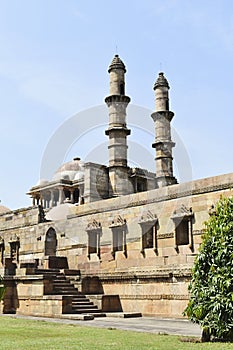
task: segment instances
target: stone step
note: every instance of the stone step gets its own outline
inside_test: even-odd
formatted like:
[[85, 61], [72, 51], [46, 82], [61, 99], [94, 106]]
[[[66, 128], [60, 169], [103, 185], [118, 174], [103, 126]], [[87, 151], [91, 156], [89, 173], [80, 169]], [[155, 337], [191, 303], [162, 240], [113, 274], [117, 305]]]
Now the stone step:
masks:
[[101, 312], [97, 313], [94, 313], [92, 312], [88, 314], [94, 317], [94, 318], [99, 317], [104, 317], [108, 316], [104, 313], [100, 311], [102, 310], [98, 310]]
[[64, 292], [68, 292], [72, 294], [78, 293], [79, 292], [75, 289], [71, 287], [56, 287], [55, 286], [54, 291], [58, 291], [62, 293]]
[[[69, 278], [67, 278], [63, 270], [55, 269], [41, 269], [36, 269], [36, 274], [42, 274], [46, 278], [47, 275], [49, 279], [52, 279], [53, 285], [53, 292], [50, 294], [56, 295], [60, 295], [72, 297], [72, 308], [71, 313], [79, 315], [86, 314], [90, 316], [99, 317], [104, 317], [107, 315], [100, 310], [99, 310], [97, 305], [90, 301], [90, 299], [80, 292], [78, 290], [72, 283]], [[78, 271], [74, 270], [75, 271], [69, 271], [71, 275], [76, 275]]]
[[88, 299], [82, 299], [84, 300], [76, 301], [72, 301], [72, 305], [77, 306], [85, 304], [90, 305], [94, 305], [94, 303]]
[[[73, 319], [83, 319], [82, 317], [84, 317], [84, 319], [90, 320], [91, 320], [97, 317], [104, 317], [108, 316], [104, 313], [100, 311], [101, 312], [90, 312], [90, 310], [86, 313], [81, 312], [81, 313], [74, 311], [71, 312], [67, 314], [62, 314], [66, 317]], [[69, 315], [71, 316], [68, 316]], [[75, 316], [76, 315], [78, 316]]]
[[98, 310], [98, 307], [92, 304], [91, 305], [85, 304], [84, 305], [74, 306], [72, 306], [72, 309], [75, 310], [79, 311], [88, 310]]
[[77, 301], [76, 300], [78, 301], [83, 298], [90, 300], [86, 297], [87, 296], [80, 292], [79, 293], [79, 294], [73, 297], [73, 301]]
[[64, 281], [56, 282], [58, 281], [54, 282], [53, 280], [53, 286], [56, 287], [72, 287], [76, 289], [73, 285], [68, 282]]
[[58, 269], [37, 269], [35, 270], [36, 274], [60, 274], [60, 270]]
[[77, 291], [77, 289], [72, 285], [68, 283], [69, 284], [65, 283], [61, 283], [57, 284], [56, 283], [55, 281], [54, 287], [57, 287], [61, 289], [67, 289], [65, 288], [70, 289], [72, 289]]
[[55, 290], [51, 293], [49, 294], [55, 295], [59, 295], [72, 296], [72, 297], [77, 295], [78, 293], [79, 292], [72, 291], [68, 290], [70, 291], [65, 291]]
[[83, 302], [89, 302], [89, 299], [84, 298], [80, 298], [79, 301], [74, 300], [76, 301], [72, 301], [72, 305], [78, 305]]
[[102, 310], [91, 308], [84, 308], [86, 309], [82, 308], [84, 309], [72, 309], [72, 313], [81, 314], [93, 314], [97, 315], [103, 312], [102, 311]]
[[58, 280], [67, 280], [64, 274], [56, 274], [56, 275], [55, 279]]

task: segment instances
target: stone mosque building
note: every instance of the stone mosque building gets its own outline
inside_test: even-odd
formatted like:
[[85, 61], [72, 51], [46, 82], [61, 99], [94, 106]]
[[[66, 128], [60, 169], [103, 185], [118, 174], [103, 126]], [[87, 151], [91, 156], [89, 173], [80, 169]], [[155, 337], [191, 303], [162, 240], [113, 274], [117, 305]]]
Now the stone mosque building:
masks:
[[127, 138], [131, 131], [127, 127], [127, 108], [131, 98], [125, 94], [125, 78], [126, 68], [119, 56], [115, 55], [108, 69], [110, 80], [110, 94], [105, 99], [109, 112], [109, 124], [105, 133], [109, 140], [109, 166], [90, 162], [86, 163], [77, 158], [60, 166], [50, 181], [41, 181], [27, 192], [32, 197], [32, 207], [12, 211], [2, 207], [0, 214], [0, 274], [4, 276], [4, 283], [7, 288], [1, 307], [2, 313], [12, 313], [60, 317], [68, 314], [74, 317], [92, 318], [121, 312], [125, 316], [136, 316], [143, 315], [171, 317], [181, 317], [188, 300], [188, 286], [191, 275], [191, 269], [200, 244], [205, 222], [214, 211], [214, 206], [221, 195], [232, 196], [233, 173], [179, 184], [173, 174], [173, 161], [172, 150], [175, 145], [171, 137], [171, 124], [174, 114], [169, 107], [169, 84], [163, 73], [159, 74], [154, 86], [155, 98], [155, 112], [151, 115], [155, 128], [155, 140], [152, 146], [155, 150], [155, 173], [139, 168], [129, 168], [127, 160]]

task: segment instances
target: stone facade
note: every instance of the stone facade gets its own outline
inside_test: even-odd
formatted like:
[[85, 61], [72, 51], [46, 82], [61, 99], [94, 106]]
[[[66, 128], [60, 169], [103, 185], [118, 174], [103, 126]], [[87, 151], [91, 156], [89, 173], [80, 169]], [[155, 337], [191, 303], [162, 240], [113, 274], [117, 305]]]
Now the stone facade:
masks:
[[[2, 262], [12, 258], [18, 267], [22, 264], [37, 258], [40, 265], [45, 265], [46, 236], [50, 228], [54, 229], [57, 242], [55, 255], [67, 257], [71, 269], [81, 269], [81, 281], [76, 282], [78, 288], [85, 294], [91, 294], [93, 299], [98, 302], [99, 295], [119, 295], [122, 308], [125, 312], [137, 311], [145, 315], [155, 315], [180, 317], [188, 299], [187, 285], [190, 279], [191, 268], [200, 243], [204, 227], [203, 222], [208, 219], [209, 211], [222, 195], [228, 196], [232, 195], [233, 174], [230, 174], [161, 188], [145, 192], [85, 204], [77, 207], [73, 206], [69, 207], [70, 212], [66, 220], [38, 223], [38, 208], [34, 207], [6, 213], [0, 216], [0, 234], [5, 243], [5, 249], [2, 253]], [[17, 294], [25, 299], [25, 295], [38, 297], [41, 292], [38, 280], [36, 285], [26, 287], [31, 289], [26, 293], [20, 269], [15, 269], [18, 270], [14, 279], [18, 279]], [[18, 258], [12, 250], [12, 242], [20, 241], [20, 245]], [[19, 312], [23, 312], [24, 304], [21, 299]]]
[[33, 207], [0, 213], [0, 273], [5, 276], [7, 292], [4, 302], [1, 306], [4, 312], [15, 312], [23, 314], [45, 315], [49, 316], [71, 311], [72, 299], [68, 296], [54, 295], [54, 281], [47, 275], [35, 273], [56, 267], [73, 276], [68, 278], [77, 289], [105, 311], [139, 312], [143, 315], [174, 317], [181, 317], [188, 300], [188, 285], [191, 275], [191, 269], [200, 244], [205, 222], [209, 216], [209, 211], [219, 199], [221, 195], [232, 196], [233, 173], [225, 175], [179, 184], [173, 176], [172, 161], [172, 149], [174, 145], [171, 139], [170, 124], [173, 114], [169, 109], [168, 83], [162, 72], [155, 83], [156, 101], [156, 112], [152, 116], [155, 123], [156, 135], [155, 140], [157, 176], [143, 169], [130, 169], [127, 164], [127, 136], [129, 132], [126, 126], [126, 109], [129, 99], [125, 94], [125, 65], [116, 55], [109, 68], [110, 78], [110, 96], [105, 98], [110, 110], [109, 127], [106, 133], [109, 137], [109, 166], [92, 163], [83, 164], [79, 158], [60, 167], [56, 173], [52, 181], [40, 183], [28, 192], [33, 198]]

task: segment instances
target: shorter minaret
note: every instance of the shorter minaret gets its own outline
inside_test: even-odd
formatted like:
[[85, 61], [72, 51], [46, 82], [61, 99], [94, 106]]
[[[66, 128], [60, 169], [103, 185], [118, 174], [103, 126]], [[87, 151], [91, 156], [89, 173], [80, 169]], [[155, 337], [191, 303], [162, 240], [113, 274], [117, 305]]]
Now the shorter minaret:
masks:
[[126, 110], [127, 106], [130, 101], [129, 97], [125, 95], [125, 77], [126, 69], [124, 64], [117, 54], [115, 55], [109, 67], [108, 71], [110, 75], [110, 96], [106, 97], [105, 101], [109, 109], [109, 126], [105, 133], [109, 138], [109, 176], [110, 186], [109, 193], [110, 197], [125, 195], [131, 192], [128, 174], [127, 157], [127, 137], [130, 133], [130, 131], [126, 125]]
[[176, 179], [173, 175], [173, 165], [172, 148], [176, 145], [171, 139], [171, 128], [170, 124], [173, 117], [174, 113], [169, 110], [169, 85], [167, 80], [164, 75], [161, 71], [154, 85], [155, 97], [155, 105], [156, 111], [151, 116], [155, 123], [155, 143], [151, 146], [156, 149], [156, 176], [158, 187], [161, 187], [177, 183]]

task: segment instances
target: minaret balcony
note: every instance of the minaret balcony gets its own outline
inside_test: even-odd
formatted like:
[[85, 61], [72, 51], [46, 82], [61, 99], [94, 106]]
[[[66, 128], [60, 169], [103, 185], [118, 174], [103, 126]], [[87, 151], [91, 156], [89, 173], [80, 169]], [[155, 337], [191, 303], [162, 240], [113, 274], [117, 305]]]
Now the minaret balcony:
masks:
[[153, 113], [152, 112], [151, 116], [154, 121], [155, 122], [160, 119], [162, 118], [166, 118], [170, 123], [172, 119], [174, 115], [175, 114], [171, 111], [158, 111]]
[[120, 94], [118, 95], [112, 95], [108, 96], [105, 98], [105, 102], [108, 106], [112, 103], [121, 103], [128, 104], [130, 101], [130, 97], [125, 95], [120, 95]]
[[131, 134], [131, 130], [126, 127], [122, 126], [111, 126], [113, 127], [109, 127], [105, 132], [106, 135], [108, 135], [112, 133], [118, 134], [121, 133], [125, 136], [125, 135], [129, 135]]

